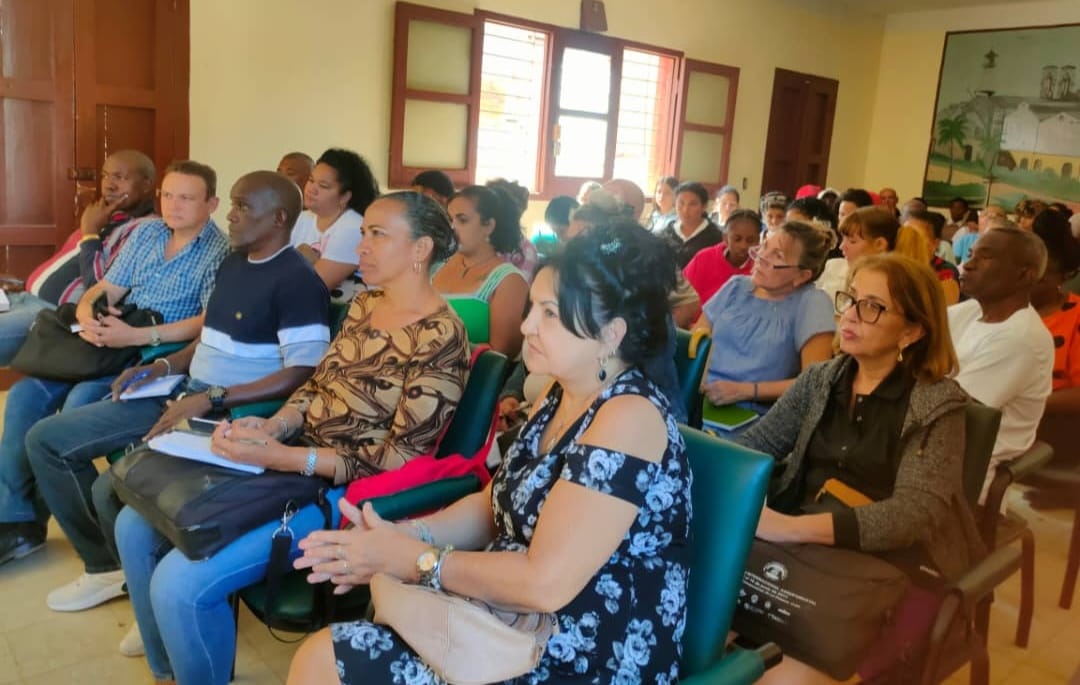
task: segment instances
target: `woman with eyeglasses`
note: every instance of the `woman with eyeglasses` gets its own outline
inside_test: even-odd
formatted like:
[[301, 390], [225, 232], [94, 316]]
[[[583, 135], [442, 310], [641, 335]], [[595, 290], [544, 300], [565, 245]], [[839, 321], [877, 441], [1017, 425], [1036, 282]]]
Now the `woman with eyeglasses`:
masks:
[[831, 343], [835, 328], [832, 304], [824, 293], [812, 284], [821, 273], [826, 257], [834, 242], [833, 234], [826, 227], [790, 220], [748, 252], [754, 262], [750, 275], [733, 275], [705, 305], [697, 327], [711, 332], [712, 343], [707, 375], [702, 384], [702, 391], [713, 405], [737, 404], [761, 414], [789, 387], [799, 373], [811, 364], [829, 359], [832, 353]]
[[[942, 292], [929, 266], [898, 254], [865, 257], [854, 265], [847, 287], [836, 294], [835, 307], [839, 317], [838, 356], [803, 373], [768, 413], [740, 436], [739, 443], [774, 456], [781, 462], [757, 528], [757, 538], [778, 544], [814, 543], [873, 553], [904, 550], [946, 579], [954, 579], [984, 553], [975, 523], [962, 489], [966, 394], [950, 376], [957, 366]], [[938, 601], [935, 593], [917, 588], [908, 592], [891, 627], [870, 647], [858, 674], [868, 679], [895, 665], [889, 661], [924, 638]], [[784, 663], [768, 671], [762, 682], [819, 682], [825, 675], [790, 656], [784, 644]], [[862, 495], [862, 506], [830, 506], [838, 501], [821, 493], [838, 493], [846, 487]]]

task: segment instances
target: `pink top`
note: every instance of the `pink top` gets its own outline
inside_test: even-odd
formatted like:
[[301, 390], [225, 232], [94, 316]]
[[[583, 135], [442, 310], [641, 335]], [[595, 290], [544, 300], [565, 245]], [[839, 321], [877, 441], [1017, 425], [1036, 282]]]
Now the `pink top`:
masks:
[[749, 258], [740, 267], [735, 267], [730, 264], [725, 255], [727, 250], [725, 242], [702, 249], [694, 256], [684, 269], [684, 275], [699, 295], [702, 307], [734, 275], [750, 275], [753, 264], [753, 259]]

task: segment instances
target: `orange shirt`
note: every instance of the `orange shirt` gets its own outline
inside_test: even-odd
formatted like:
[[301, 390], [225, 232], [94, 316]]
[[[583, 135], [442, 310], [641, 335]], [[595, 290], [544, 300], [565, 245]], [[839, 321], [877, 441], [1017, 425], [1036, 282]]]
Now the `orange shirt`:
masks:
[[1053, 370], [1053, 391], [1080, 386], [1080, 305], [1080, 296], [1069, 292], [1067, 300], [1062, 304], [1061, 309], [1042, 319], [1053, 337], [1055, 348], [1055, 358]]

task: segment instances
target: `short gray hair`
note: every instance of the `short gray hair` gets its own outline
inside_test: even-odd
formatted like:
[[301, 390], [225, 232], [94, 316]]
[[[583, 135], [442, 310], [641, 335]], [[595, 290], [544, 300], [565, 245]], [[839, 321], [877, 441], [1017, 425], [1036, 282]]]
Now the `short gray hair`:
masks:
[[1044, 241], [1035, 233], [1015, 227], [1009, 228], [994, 228], [990, 229], [1007, 235], [1017, 248], [1014, 259], [1021, 260], [1024, 265], [1035, 268], [1036, 281], [1041, 279], [1045, 273], [1048, 257], [1048, 253]]

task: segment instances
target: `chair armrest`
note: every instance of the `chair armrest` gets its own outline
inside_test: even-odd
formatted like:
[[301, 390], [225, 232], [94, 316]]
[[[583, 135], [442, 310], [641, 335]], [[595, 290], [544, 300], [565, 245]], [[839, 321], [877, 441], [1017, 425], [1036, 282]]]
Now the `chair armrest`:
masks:
[[1013, 483], [1041, 468], [1051, 460], [1054, 454], [1052, 447], [1048, 443], [1041, 441], [1036, 441], [1027, 451], [1014, 460], [1001, 463], [997, 468], [1006, 469], [1011, 476]]
[[252, 416], [266, 418], [271, 416], [279, 410], [284, 403], [283, 399], [275, 399], [235, 406], [229, 410], [230, 417], [235, 420], [241, 418]]
[[985, 540], [994, 541], [993, 532], [997, 524], [997, 516], [1001, 509], [1001, 504], [1006, 489], [1013, 483], [1045, 466], [1053, 458], [1053, 449], [1046, 442], [1036, 441], [1028, 450], [1015, 459], [1001, 462], [996, 466], [994, 476], [989, 487], [984, 505], [985, 511], [980, 526], [980, 532]]
[[977, 604], [992, 593], [994, 589], [1020, 569], [1022, 549], [1015, 545], [1008, 545], [995, 550], [966, 572], [952, 585], [951, 591], [956, 592], [961, 600], [961, 610], [965, 612], [973, 611]]
[[753, 650], [740, 648], [736, 648], [704, 671], [679, 680], [682, 685], [750, 685], [760, 679], [767, 669], [779, 663], [782, 659], [782, 655], [778, 647], [772, 643], [767, 643]]
[[445, 507], [466, 496], [480, 490], [480, 481], [475, 475], [446, 478], [388, 495], [369, 499], [380, 517], [389, 520], [395, 520], [412, 517]]
[[189, 345], [191, 341], [182, 341], [180, 342], [171, 342], [165, 343], [155, 346], [145, 346], [140, 348], [140, 355], [139, 364], [145, 364], [151, 362], [156, 359], [164, 357], [182, 349]]

